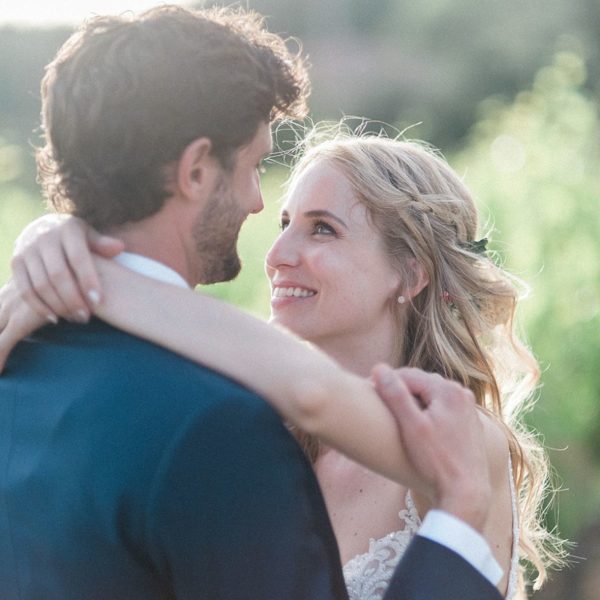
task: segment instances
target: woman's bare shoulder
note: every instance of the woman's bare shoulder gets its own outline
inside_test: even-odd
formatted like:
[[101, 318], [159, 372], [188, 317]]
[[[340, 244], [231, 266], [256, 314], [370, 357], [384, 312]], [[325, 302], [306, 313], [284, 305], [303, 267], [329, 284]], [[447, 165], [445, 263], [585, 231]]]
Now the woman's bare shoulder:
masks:
[[484, 432], [489, 469], [491, 487], [496, 490], [503, 489], [507, 486], [509, 466], [509, 440], [510, 432], [506, 425], [493, 415], [484, 411], [479, 411], [480, 419]]

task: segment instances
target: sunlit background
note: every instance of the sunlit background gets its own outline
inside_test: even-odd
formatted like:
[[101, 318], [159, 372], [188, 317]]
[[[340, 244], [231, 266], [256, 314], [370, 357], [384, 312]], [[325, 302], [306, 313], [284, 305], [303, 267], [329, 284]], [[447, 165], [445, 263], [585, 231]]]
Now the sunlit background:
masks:
[[[547, 519], [576, 543], [574, 567], [554, 576], [552, 582], [533, 598], [541, 600], [597, 600], [600, 596], [600, 129], [598, 93], [600, 89], [600, 3], [596, 0], [506, 0], [500, 3], [477, 0], [326, 0], [250, 0], [242, 3], [268, 15], [271, 30], [299, 38], [310, 57], [313, 88], [311, 105], [313, 119], [337, 119], [344, 115], [363, 115], [401, 129], [413, 125], [408, 134], [437, 144], [474, 191], [485, 219], [494, 226], [494, 247], [509, 267], [532, 284], [531, 296], [523, 303], [522, 326], [544, 369], [539, 401], [529, 420], [544, 435], [562, 490]], [[13, 241], [24, 224], [45, 210], [36, 185], [32, 146], [39, 143], [39, 84], [44, 67], [78, 21], [91, 15], [145, 9], [157, 2], [17, 2], [4, 0], [0, 14], [0, 282], [9, 276], [8, 264]], [[259, 315], [266, 315], [268, 304], [261, 259], [277, 230], [275, 216], [285, 170], [272, 165], [264, 178], [268, 209], [247, 222], [240, 244], [246, 268], [235, 283], [213, 287], [210, 291]]]
[[[13, 0], [5, 0], [2, 4], [2, 8], [0, 12], [0, 25], [10, 24], [10, 25], [42, 27], [52, 27], [58, 25], [75, 25], [94, 14], [119, 14], [126, 11], [141, 11], [155, 6], [161, 3], [150, 0], [133, 0], [125, 2], [121, 0], [54, 0], [50, 2], [45, 0], [28, 0], [21, 2]], [[189, 6], [193, 2], [178, 2], [183, 6]]]

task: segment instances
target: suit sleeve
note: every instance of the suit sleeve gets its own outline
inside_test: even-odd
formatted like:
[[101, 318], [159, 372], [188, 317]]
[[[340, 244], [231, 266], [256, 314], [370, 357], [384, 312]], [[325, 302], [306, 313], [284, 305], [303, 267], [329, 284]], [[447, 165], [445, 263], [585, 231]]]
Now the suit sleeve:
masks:
[[436, 542], [417, 535], [405, 553], [396, 571], [385, 596], [385, 600], [502, 600], [502, 596], [494, 586], [472, 566], [455, 552]]
[[277, 415], [264, 402], [253, 395], [242, 390], [229, 395], [209, 410], [202, 411], [184, 424], [161, 464], [150, 502], [147, 527], [152, 557], [163, 581], [168, 581], [178, 599], [227, 599], [268, 598], [342, 600], [347, 598], [336, 544], [319, 489], [310, 466]]

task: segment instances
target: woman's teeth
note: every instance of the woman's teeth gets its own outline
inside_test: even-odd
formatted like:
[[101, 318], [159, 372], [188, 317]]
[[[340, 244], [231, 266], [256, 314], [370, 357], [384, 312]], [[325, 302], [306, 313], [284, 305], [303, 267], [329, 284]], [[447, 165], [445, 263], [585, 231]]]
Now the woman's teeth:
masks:
[[278, 287], [273, 289], [273, 297], [307, 297], [312, 296], [316, 294], [316, 292], [309, 290], [296, 287], [290, 287], [286, 288]]

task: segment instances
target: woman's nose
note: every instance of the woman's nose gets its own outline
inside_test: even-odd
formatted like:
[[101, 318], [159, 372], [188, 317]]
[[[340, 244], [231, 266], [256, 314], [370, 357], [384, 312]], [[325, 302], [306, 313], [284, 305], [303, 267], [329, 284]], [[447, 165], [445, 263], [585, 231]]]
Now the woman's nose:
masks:
[[272, 245], [265, 258], [265, 264], [268, 269], [277, 269], [286, 266], [294, 266], [298, 264], [300, 254], [298, 241], [294, 236], [289, 226], [281, 232]]

